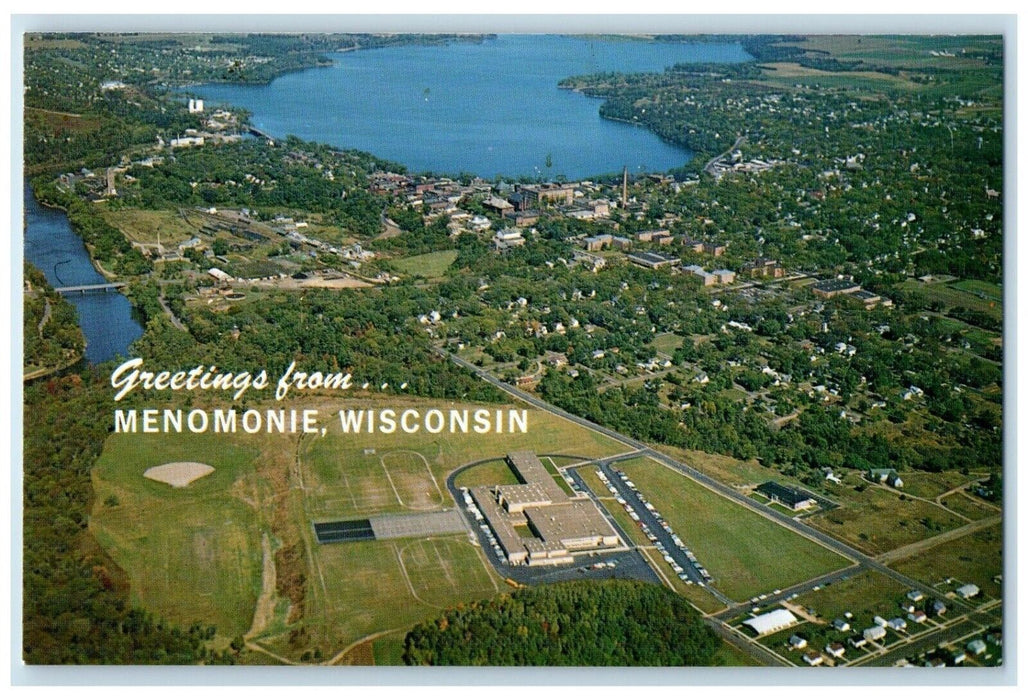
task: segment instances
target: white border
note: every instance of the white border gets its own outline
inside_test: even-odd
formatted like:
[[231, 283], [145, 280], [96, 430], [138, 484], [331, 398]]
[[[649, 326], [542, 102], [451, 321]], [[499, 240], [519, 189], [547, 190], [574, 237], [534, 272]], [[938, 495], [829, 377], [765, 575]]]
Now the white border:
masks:
[[[12, 109], [5, 110], [11, 136], [3, 145], [13, 166], [0, 185], [11, 198], [11, 264], [0, 287], [0, 304], [9, 309], [16, 336], [20, 337], [21, 208], [20, 204], [21, 138], [20, 111], [20, 33], [26, 31], [152, 30], [202, 31], [413, 31], [528, 32], [835, 33], [1001, 33], [1009, 38], [1005, 52], [1007, 67], [1005, 209], [1007, 217], [1005, 382], [1007, 403], [1004, 408], [1008, 495], [1005, 511], [1005, 541], [1008, 545], [1007, 586], [1017, 580], [1012, 543], [1025, 541], [1015, 536], [1016, 513], [1011, 496], [1016, 484], [1016, 435], [1020, 428], [1015, 397], [1022, 395], [1017, 368], [1016, 313], [1025, 285], [1015, 284], [1023, 270], [1015, 245], [1017, 187], [1015, 98], [1018, 56], [1015, 16], [951, 15], [718, 15], [561, 14], [592, 11], [623, 12], [623, 5], [601, 4], [587, 9], [561, 3], [554, 14], [552, 3], [526, 0], [515, 8], [544, 14], [531, 16], [497, 13], [471, 2], [447, 2], [442, 10], [479, 12], [475, 15], [324, 15], [325, 5], [317, 2], [311, 14], [249, 16], [228, 14], [172, 15], [44, 15], [8, 16], [11, 45], [3, 60], [10, 60]], [[516, 682], [520, 685], [631, 685], [639, 690], [650, 685], [779, 685], [837, 685], [842, 678], [807, 670], [769, 669], [471, 669], [340, 668], [284, 669], [273, 667], [170, 669], [159, 667], [22, 667], [17, 650], [10, 659], [8, 682], [18, 684], [95, 685], [291, 685], [295, 684], [416, 685], [470, 686]], [[3, 541], [3, 560], [12, 562], [11, 576], [0, 579], [11, 600], [11, 645], [1, 644], [5, 656], [20, 648], [20, 527], [21, 523], [20, 472], [14, 468], [0, 499], [11, 505], [12, 541]], [[1016, 597], [1012, 589], [1005, 592], [1006, 665], [1002, 671], [967, 669], [938, 678], [937, 685], [1011, 684], [1016, 680]], [[0, 421], [10, 427], [11, 465], [21, 464], [20, 348], [5, 347], [10, 371], [3, 379], [12, 403], [3, 406]], [[914, 680], [899, 669], [846, 669], [845, 682], [856, 685], [907, 684]], [[38, 12], [57, 6], [71, 13], [83, 7], [69, 2], [17, 3], [17, 9]], [[1016, 4], [985, 1], [972, 6], [976, 11], [1016, 12]], [[806, 12], [826, 9], [823, 2], [788, 3], [774, 8]], [[898, 3], [872, 1], [860, 4], [861, 11], [895, 12]], [[631, 2], [633, 11], [667, 12], [667, 3]], [[211, 4], [187, 0], [174, 5], [178, 11], [210, 11]], [[218, 11], [266, 9], [250, 3], [220, 3]], [[409, 3], [399, 10], [389, 0], [375, 5], [376, 12], [395, 13], [412, 9]], [[121, 1], [103, 4], [106, 11], [135, 10], [139, 5]], [[307, 3], [290, 3], [293, 13], [304, 10]], [[930, 5], [914, 9], [927, 12], [945, 9]], [[725, 2], [716, 8], [722, 11], [739, 11]]]

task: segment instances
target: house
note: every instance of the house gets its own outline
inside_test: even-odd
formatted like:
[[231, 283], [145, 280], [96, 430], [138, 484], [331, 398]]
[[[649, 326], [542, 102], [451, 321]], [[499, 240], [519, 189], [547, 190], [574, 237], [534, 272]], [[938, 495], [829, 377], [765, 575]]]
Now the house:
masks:
[[854, 648], [858, 649], [862, 648], [866, 646], [868, 642], [867, 638], [860, 636], [855, 636], [848, 639], [848, 643]]
[[967, 651], [977, 656], [980, 655], [986, 651], [987, 647], [986, 643], [981, 639], [975, 639], [968, 643], [966, 646]]
[[937, 600], [932, 603], [932, 611], [934, 615], [939, 616], [945, 614], [947, 610], [946, 606], [941, 600]]
[[841, 618], [834, 620], [833, 625], [835, 629], [843, 632], [848, 631], [851, 629], [849, 622], [844, 619]]
[[798, 635], [792, 635], [789, 640], [789, 645], [794, 649], [804, 649], [807, 645], [807, 640], [802, 637]]
[[918, 602], [924, 599], [924, 595], [921, 591], [917, 590], [911, 590], [905, 595], [908, 599], [914, 602]]
[[829, 655], [836, 659], [841, 658], [845, 653], [845, 647], [841, 643], [833, 642], [826, 645], [825, 650]]
[[874, 642], [883, 639], [887, 633], [885, 627], [877, 625], [872, 627], [868, 628], [863, 631], [863, 636], [865, 640]]
[[966, 659], [966, 653], [963, 651], [959, 651], [953, 654], [952, 660], [952, 664], [957, 665], [962, 664]]
[[927, 617], [926, 612], [919, 610], [915, 610], [908, 614], [908, 619], [916, 623], [922, 624], [926, 621]]
[[897, 617], [888, 621], [888, 626], [895, 630], [900, 631], [905, 630], [907, 626], [906, 621], [901, 617]]
[[809, 666], [818, 666], [823, 664], [825, 660], [824, 656], [818, 651], [812, 650], [804, 654], [802, 658]]
[[882, 468], [876, 469], [869, 469], [867, 473], [867, 480], [874, 481], [881, 483], [885, 483], [890, 486], [897, 489], [903, 487], [903, 482], [901, 478], [894, 469]]
[[980, 589], [974, 584], [968, 583], [956, 589], [956, 593], [966, 600], [976, 596], [980, 593]]
[[496, 250], [501, 251], [524, 245], [525, 241], [520, 230], [511, 228], [505, 228], [495, 234], [493, 240]]

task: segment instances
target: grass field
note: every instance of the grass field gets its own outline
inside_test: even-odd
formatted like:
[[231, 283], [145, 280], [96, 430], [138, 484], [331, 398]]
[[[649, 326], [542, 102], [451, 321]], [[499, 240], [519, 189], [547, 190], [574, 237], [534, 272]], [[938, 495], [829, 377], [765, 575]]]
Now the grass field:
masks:
[[[260, 523], [256, 513], [234, 495], [234, 485], [253, 482], [256, 450], [239, 440], [211, 435], [170, 436], [112, 434], [92, 474], [96, 497], [90, 525], [99, 542], [129, 575], [133, 599], [147, 609], [157, 610], [172, 622], [186, 626], [197, 620], [216, 624], [219, 635], [229, 638], [248, 630], [260, 589], [261, 567]], [[215, 472], [179, 490], [141, 476], [147, 468], [171, 461], [200, 461], [215, 467]]]
[[673, 333], [664, 333], [654, 337], [653, 341], [649, 344], [655, 351], [663, 353], [667, 355], [672, 355], [674, 351], [681, 347], [685, 339]]
[[[413, 624], [434, 615], [440, 608], [494, 595], [502, 584], [464, 536], [317, 545], [310, 522], [321, 519], [436, 510], [454, 505], [444, 486], [447, 474], [462, 464], [488, 457], [497, 457], [469, 473], [471, 479], [513, 477], [501, 456], [520, 448], [596, 457], [624, 451], [624, 445], [539, 411], [529, 411], [529, 432], [522, 434], [343, 434], [325, 398], [305, 396], [304, 408], [319, 408], [326, 436], [191, 434], [113, 434], [93, 472], [96, 499], [90, 525], [101, 545], [127, 573], [134, 602], [175, 624], [215, 623], [222, 646], [241, 633], [273, 654], [298, 661], [331, 659], [351, 644], [361, 642], [343, 661], [399, 660], [404, 632]], [[209, 463], [216, 471], [179, 490], [143, 477], [145, 469], [174, 460]], [[396, 397], [390, 400], [354, 399], [347, 408], [446, 408], [446, 403]], [[261, 534], [269, 533], [277, 585], [262, 597], [265, 564]], [[273, 663], [275, 657], [261, 654], [263, 663]]]
[[[328, 435], [306, 439], [301, 449], [302, 462], [306, 465], [305, 482], [310, 513], [327, 517], [366, 517], [372, 514], [418, 509], [403, 499], [403, 493], [432, 493], [436, 483], [441, 489], [449, 472], [463, 464], [491, 456], [499, 458], [510, 452], [527, 449], [545, 453], [559, 447], [561, 452], [593, 457], [617, 453], [625, 448], [619, 443], [567, 421], [536, 410], [528, 410], [528, 432], [509, 434], [441, 433], [436, 435], [426, 434], [344, 434], [337, 422], [327, 422]], [[406, 468], [404, 490], [394, 489], [396, 482], [392, 454], [399, 451], [409, 453], [411, 459], [424, 459], [428, 469]], [[348, 403], [348, 408], [401, 408], [427, 404], [407, 399], [397, 399], [387, 404], [373, 401]], [[432, 405], [448, 409], [450, 404], [440, 402]], [[460, 485], [469, 485], [469, 475], [461, 479]], [[327, 421], [331, 409], [323, 411]], [[426, 495], [416, 503], [428, 502]]]
[[933, 504], [913, 499], [901, 499], [900, 495], [882, 488], [867, 485], [862, 491], [851, 488], [842, 489], [841, 507], [811, 516], [805, 522], [870, 554], [880, 554], [904, 545], [924, 539], [961, 525], [965, 522]]
[[408, 274], [419, 276], [429, 279], [441, 277], [447, 269], [456, 259], [458, 254], [457, 250], [445, 250], [394, 260], [393, 263], [397, 269]]
[[962, 307], [983, 313], [997, 320], [1002, 320], [1003, 308], [1002, 302], [980, 297], [973, 293], [957, 288], [952, 284], [925, 284], [919, 281], [907, 280], [900, 285], [903, 289], [915, 291], [924, 295], [927, 299], [938, 301], [947, 308]]
[[754, 595], [794, 584], [847, 565], [847, 560], [751, 511], [720, 496], [685, 477], [645, 457], [618, 463], [646, 497], [654, 504], [714, 577], [716, 587], [734, 600], [744, 600]]
[[952, 510], [973, 520], [978, 520], [998, 514], [999, 511], [986, 505], [964, 493], [959, 492], [950, 495], [942, 499], [941, 503]]
[[980, 297], [984, 296], [994, 301], [1002, 302], [1003, 298], [1003, 289], [998, 285], [980, 280], [970, 279], [966, 279], [950, 284], [951, 287], [974, 294]]
[[496, 459], [470, 468], [464, 471], [453, 481], [457, 487], [469, 487], [483, 485], [487, 486], [505, 484], [515, 484], [519, 483], [518, 479], [504, 459]]
[[1001, 586], [992, 579], [1003, 572], [1003, 546], [1002, 525], [995, 525], [950, 542], [944, 543], [909, 558], [892, 563], [891, 567], [899, 572], [934, 585], [949, 577], [978, 585], [985, 595], [996, 598], [1002, 595]]
[[103, 215], [106, 221], [123, 232], [128, 239], [133, 242], [153, 244], [157, 243], [159, 234], [161, 244], [167, 247], [173, 247], [196, 235], [196, 229], [185, 222], [176, 211], [128, 209], [111, 210], [105, 211]]
[[452, 603], [454, 589], [459, 589], [484, 597], [498, 592], [500, 588], [491, 569], [479, 554], [479, 548], [472, 546], [464, 535], [448, 538], [434, 538], [414, 541], [403, 546], [399, 553], [402, 564], [416, 597], [424, 603], [442, 608]]
[[818, 591], [811, 591], [803, 594], [795, 600], [795, 604], [814, 610], [818, 616], [829, 623], [849, 612], [853, 614], [853, 619], [849, 621], [854, 628], [861, 629], [872, 625], [874, 615], [890, 618], [899, 612], [897, 604], [907, 591], [900, 583], [889, 577], [874, 571], [862, 571], [843, 581], [837, 582]]
[[918, 497], [933, 499], [944, 493], [961, 486], [970, 481], [972, 477], [966, 476], [955, 471], [933, 473], [925, 472], [911, 472], [903, 473], [904, 486], [903, 491]]

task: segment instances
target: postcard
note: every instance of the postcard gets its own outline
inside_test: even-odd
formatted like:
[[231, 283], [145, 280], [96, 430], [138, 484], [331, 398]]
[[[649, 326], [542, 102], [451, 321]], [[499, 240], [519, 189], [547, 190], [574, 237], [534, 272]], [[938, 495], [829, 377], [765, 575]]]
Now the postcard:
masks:
[[863, 670], [902, 667], [929, 684], [926, 667], [960, 667], [966, 680], [1004, 671], [1004, 277], [1008, 176], [1004, 28], [925, 32], [724, 32], [667, 21], [661, 31], [468, 31], [465, 25], [416, 33], [350, 30], [342, 20], [319, 31], [125, 31], [28, 30], [20, 36], [23, 62], [23, 480], [21, 657], [25, 665], [447, 666], [576, 668], [783, 669], [848, 684]]

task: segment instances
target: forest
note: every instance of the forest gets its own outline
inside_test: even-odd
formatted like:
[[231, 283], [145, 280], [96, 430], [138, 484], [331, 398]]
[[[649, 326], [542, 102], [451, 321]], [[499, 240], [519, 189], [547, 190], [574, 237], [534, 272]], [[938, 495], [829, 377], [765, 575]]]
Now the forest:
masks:
[[680, 597], [665, 588], [634, 581], [612, 580], [604, 582], [579, 581], [520, 589], [512, 593], [448, 610], [436, 619], [415, 626], [405, 639], [404, 661], [409, 665], [527, 666], [709, 666], [722, 642], [693, 608]]
[[128, 602], [128, 583], [118, 566], [98, 548], [88, 529], [93, 493], [89, 474], [108, 434], [108, 426], [94, 417], [109, 413], [113, 404], [102, 372], [89, 370], [31, 382], [24, 388], [24, 443], [23, 598], [22, 621], [24, 662], [32, 664], [163, 664], [234, 663], [235, 657], [231, 652], [213, 652], [205, 645], [215, 634], [214, 626], [198, 623], [185, 630], [172, 626], [133, 606]]

